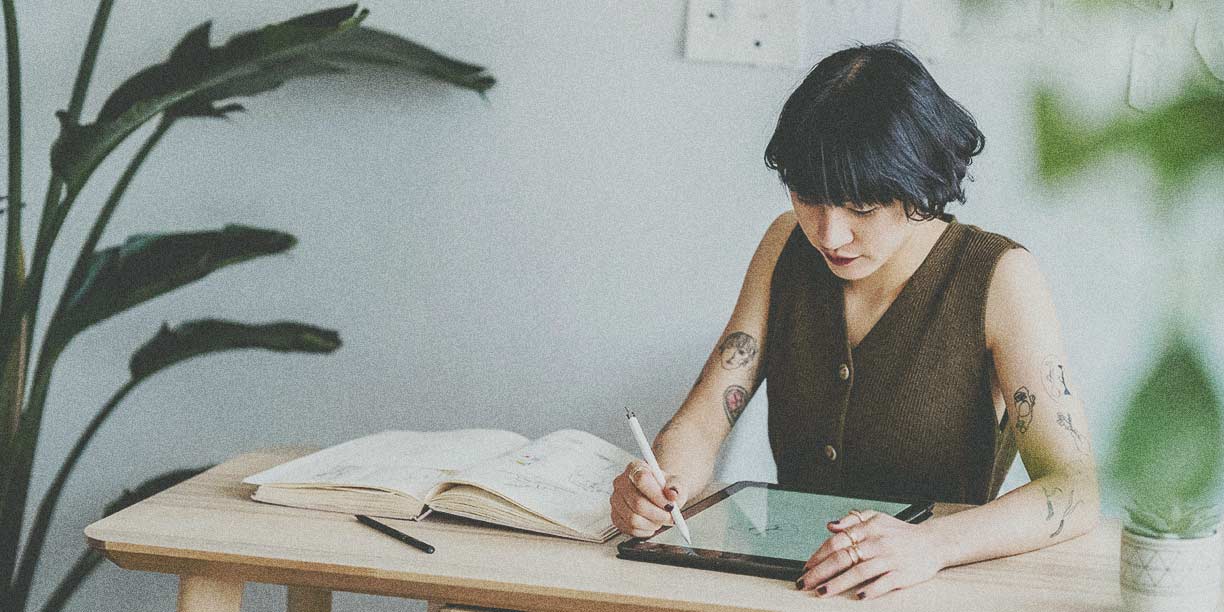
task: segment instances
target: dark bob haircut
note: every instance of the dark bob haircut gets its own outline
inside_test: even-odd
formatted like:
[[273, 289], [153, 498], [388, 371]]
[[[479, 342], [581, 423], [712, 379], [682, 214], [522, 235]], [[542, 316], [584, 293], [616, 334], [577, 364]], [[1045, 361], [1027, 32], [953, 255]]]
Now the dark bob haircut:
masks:
[[766, 166], [778, 172], [780, 180], [804, 205], [873, 205], [901, 201], [909, 218], [923, 220], [940, 216], [949, 201], [966, 202], [961, 184], [973, 157], [983, 151], [985, 140], [970, 113], [941, 89], [919, 60], [896, 41], [848, 48], [834, 53], [818, 63], [786, 101], [764, 156]]

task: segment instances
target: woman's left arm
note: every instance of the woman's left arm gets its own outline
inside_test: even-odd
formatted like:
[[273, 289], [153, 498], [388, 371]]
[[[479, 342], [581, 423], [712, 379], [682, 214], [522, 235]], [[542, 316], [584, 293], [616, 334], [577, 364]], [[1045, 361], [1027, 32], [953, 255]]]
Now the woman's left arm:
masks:
[[999, 388], [1004, 395], [1009, 424], [1015, 431], [1018, 451], [1032, 481], [984, 505], [913, 525], [869, 511], [828, 524], [833, 534], [807, 562], [808, 571], [797, 585], [827, 597], [852, 589], [852, 597], [868, 598], [927, 580], [942, 568], [1034, 550], [1092, 531], [1099, 519], [1099, 492], [1091, 442], [1081, 399], [1069, 380], [1059, 327], [1050, 292], [1032, 254], [1017, 248], [1001, 256], [992, 279], [986, 305], [986, 339], [994, 359]]

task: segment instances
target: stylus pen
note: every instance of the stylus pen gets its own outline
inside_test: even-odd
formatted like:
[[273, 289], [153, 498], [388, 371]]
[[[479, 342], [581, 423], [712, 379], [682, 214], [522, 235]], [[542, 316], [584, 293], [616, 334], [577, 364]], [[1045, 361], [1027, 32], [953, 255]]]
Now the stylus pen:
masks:
[[[656, 479], [661, 485], [665, 482], [665, 478], [639, 423], [634, 413], [625, 408], [628, 421], [643, 456]], [[678, 505], [673, 505], [671, 516], [676, 527], [689, 545], [692, 545], [690, 532]]]
[[432, 545], [428, 544], [405, 533], [373, 519], [365, 515], [355, 515], [357, 520], [361, 523], [375, 529], [404, 543], [430, 554], [434, 553], [435, 549]]

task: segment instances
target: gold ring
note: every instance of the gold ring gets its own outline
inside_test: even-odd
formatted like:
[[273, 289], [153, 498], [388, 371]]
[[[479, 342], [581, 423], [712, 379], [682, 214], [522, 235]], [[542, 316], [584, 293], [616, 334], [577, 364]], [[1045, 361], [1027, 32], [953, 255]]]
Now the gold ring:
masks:
[[858, 564], [861, 560], [861, 554], [856, 545], [852, 545], [852, 546], [844, 549], [849, 557], [851, 566]]
[[639, 463], [631, 470], [630, 469], [629, 478], [630, 480], [634, 480], [638, 474], [649, 469], [643, 465]]
[[842, 533], [845, 533], [850, 540], [852, 546], [856, 546], [860, 541], [855, 536], [851, 530], [847, 529]]
[[855, 564], [856, 564], [862, 561], [862, 557], [861, 552], [856, 544], [852, 544], [850, 548], [853, 552], [855, 559]]
[[857, 517], [860, 523], [865, 522], [865, 519], [859, 510], [855, 509], [851, 509], [848, 513]]

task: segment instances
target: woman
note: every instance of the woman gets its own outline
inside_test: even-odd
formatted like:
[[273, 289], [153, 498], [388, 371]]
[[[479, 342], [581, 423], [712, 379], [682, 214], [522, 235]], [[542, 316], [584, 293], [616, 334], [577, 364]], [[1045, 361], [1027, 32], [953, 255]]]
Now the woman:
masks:
[[[633, 462], [613, 481], [612, 521], [625, 534], [644, 537], [668, 523], [672, 504], [683, 505], [710, 482], [718, 449], [761, 381], [768, 378], [769, 436], [781, 486], [854, 497], [915, 497], [980, 506], [913, 525], [873, 511], [854, 512], [827, 524], [831, 534], [813, 554], [796, 586], [824, 597], [847, 593], [862, 600], [924, 581], [944, 567], [1033, 550], [1083, 534], [1095, 527], [1100, 503], [1083, 404], [1067, 381], [1060, 333], [1051, 297], [1034, 257], [1012, 240], [958, 222], [943, 210], [948, 201], [965, 201], [961, 183], [985, 141], [970, 114], [942, 91], [919, 61], [896, 42], [843, 49], [821, 61], [787, 100], [764, 158], [790, 192], [792, 208], [771, 224], [753, 257], [731, 319], [687, 399], [655, 439], [654, 449], [667, 478], [660, 484], [640, 462]], [[1032, 482], [995, 499], [1017, 451]]]

